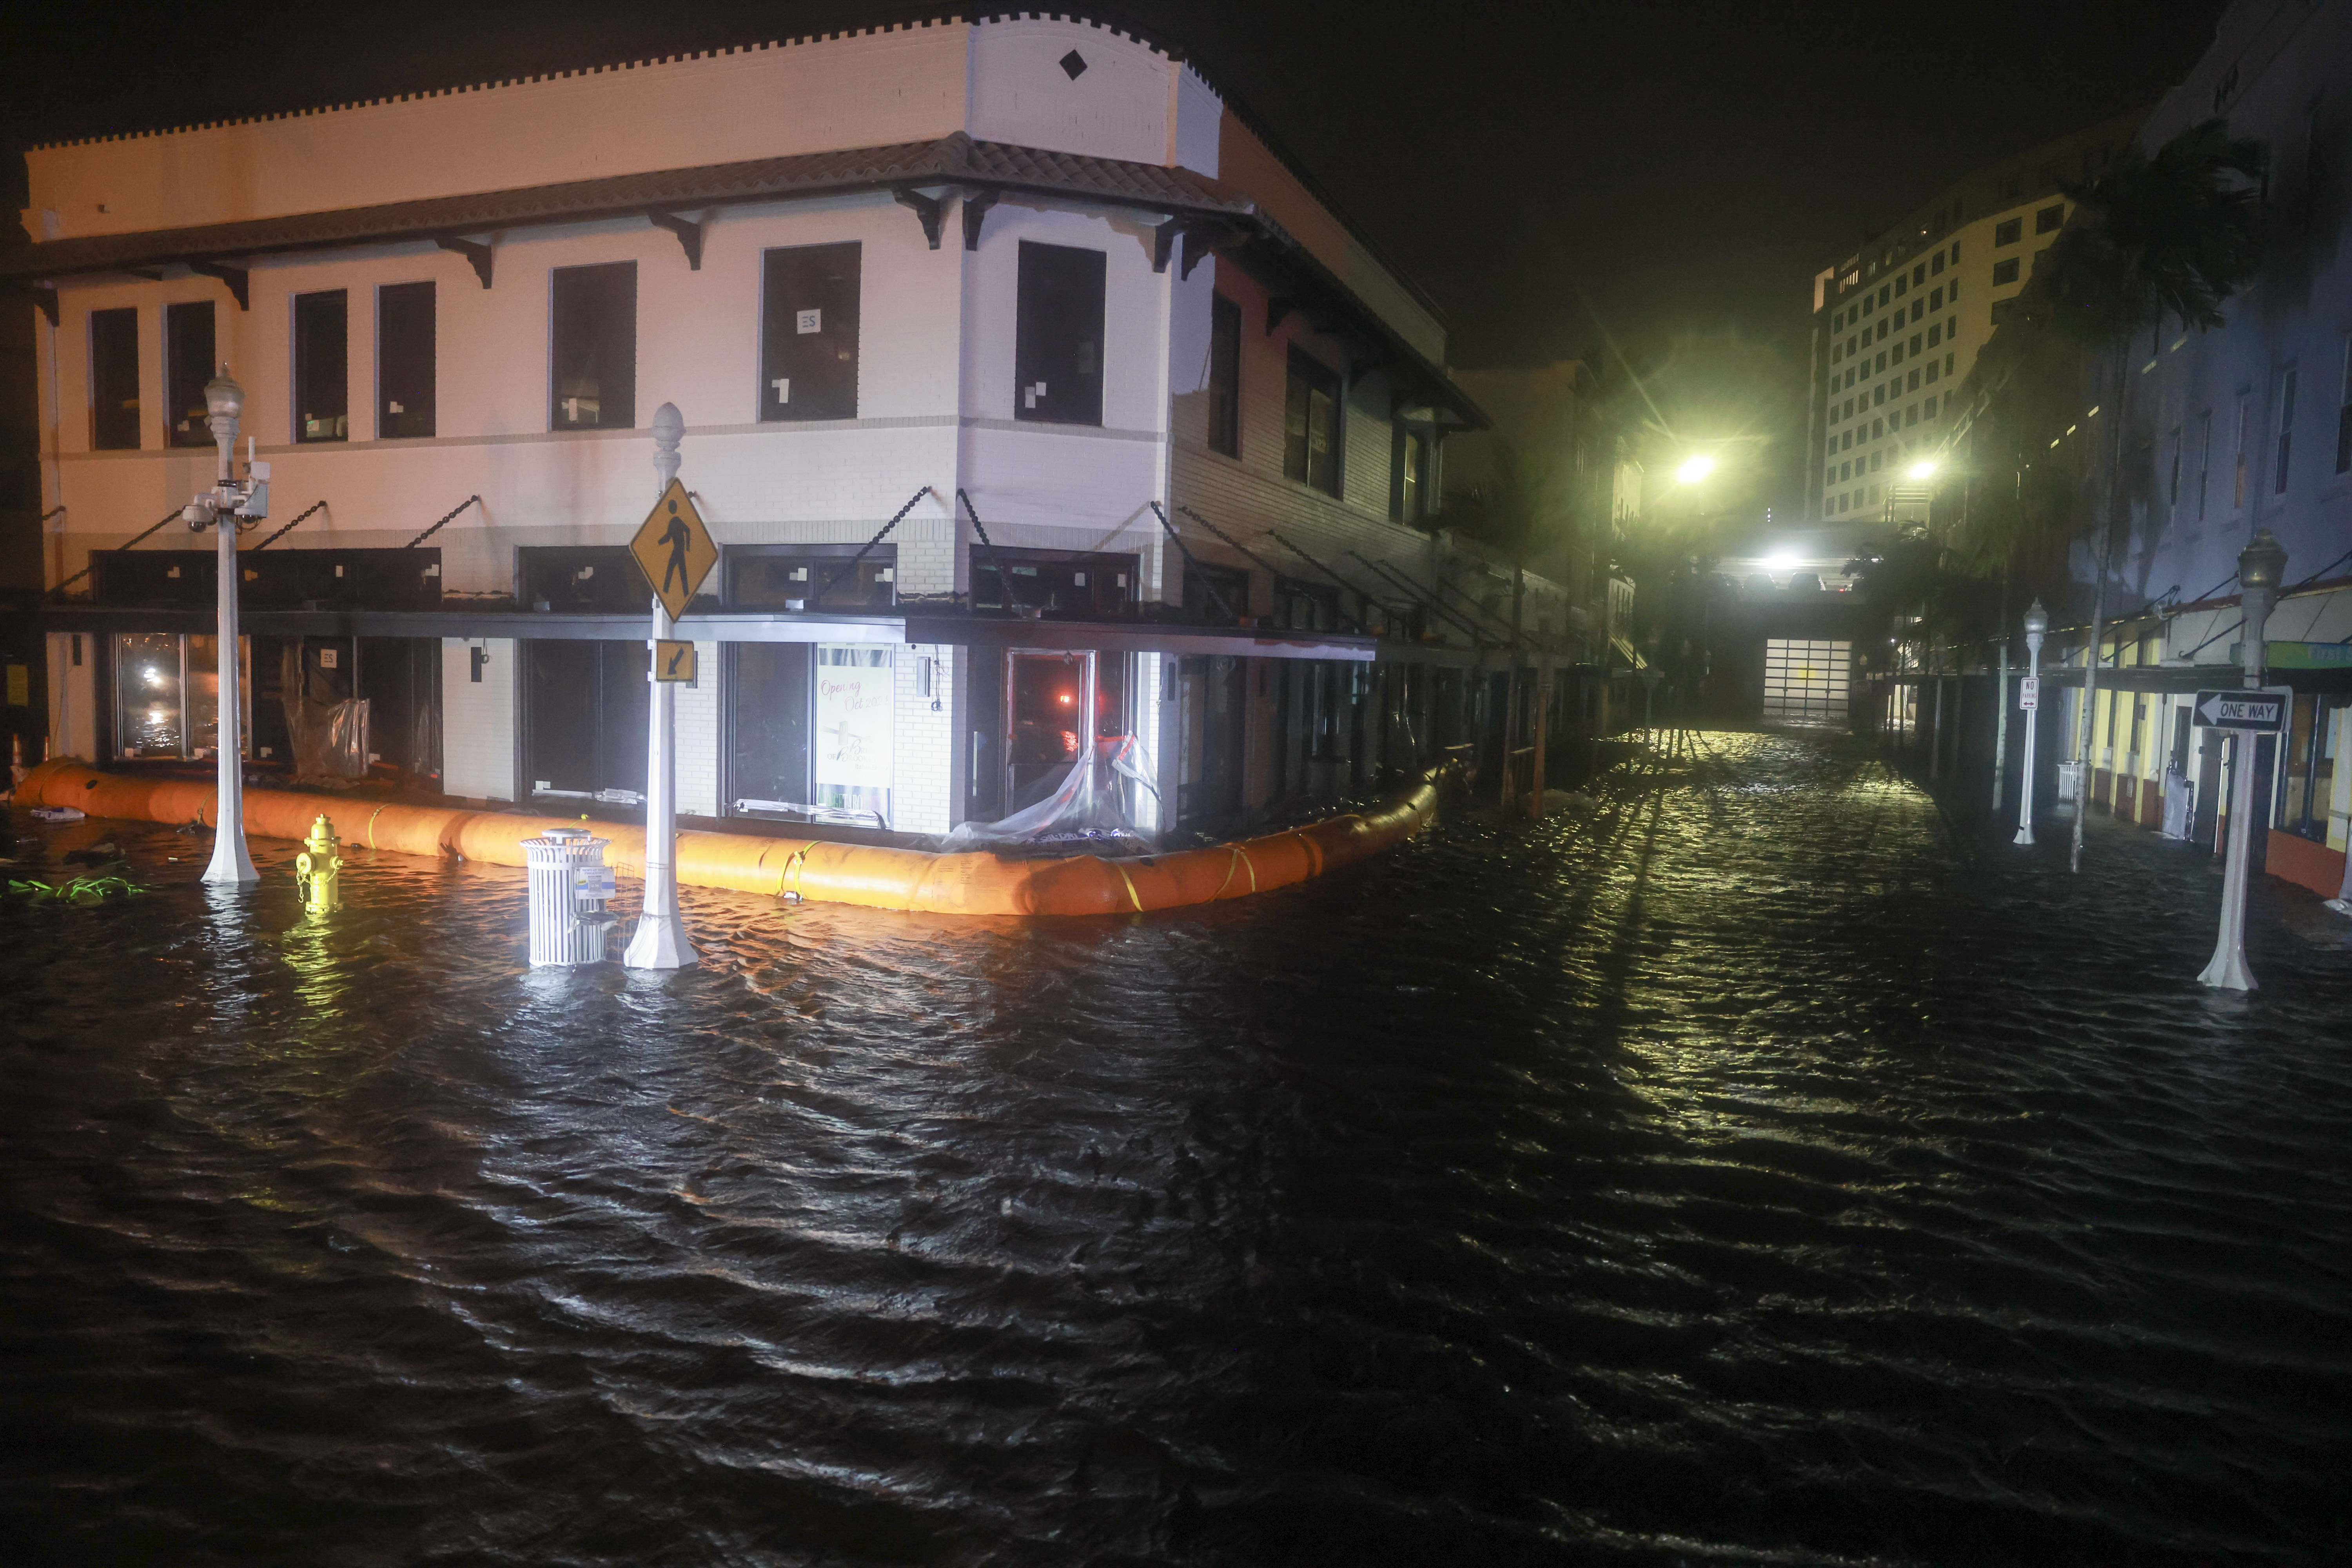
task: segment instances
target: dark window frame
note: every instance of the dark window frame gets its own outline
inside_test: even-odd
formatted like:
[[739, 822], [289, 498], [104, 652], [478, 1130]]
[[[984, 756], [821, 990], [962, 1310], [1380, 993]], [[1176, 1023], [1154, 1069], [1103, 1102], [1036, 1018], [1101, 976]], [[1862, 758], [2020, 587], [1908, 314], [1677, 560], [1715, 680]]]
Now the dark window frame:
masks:
[[138, 450], [142, 445], [138, 339], [138, 310], [133, 306], [90, 310], [87, 323], [91, 450]]
[[[1285, 408], [1285, 477], [1337, 499], [1344, 494], [1346, 386], [1340, 374], [1293, 343], [1287, 356]], [[1330, 409], [1327, 445], [1328, 477], [1318, 477], [1314, 450], [1313, 397], [1318, 389], [1328, 394]]]
[[[216, 441], [210, 429], [204, 391], [215, 374], [218, 330], [212, 300], [168, 302], [163, 306], [164, 399], [164, 445], [169, 447], [214, 448]], [[183, 324], [202, 321], [203, 353], [189, 365], [193, 336]]]
[[1207, 394], [1207, 445], [1211, 450], [1236, 459], [1241, 456], [1240, 392], [1242, 329], [1242, 310], [1238, 303], [1221, 294], [1212, 294]]
[[2018, 282], [2021, 258], [2013, 257], [1995, 262], [1992, 274], [1992, 283], [1996, 288]]
[[1994, 244], [1996, 247], [2020, 243], [2022, 237], [2022, 216], [2003, 221], [1996, 226], [1994, 232]]
[[[549, 289], [549, 429], [560, 433], [636, 428], [635, 389], [638, 324], [636, 261], [627, 260], [551, 268]], [[593, 417], [582, 418], [579, 402], [587, 395], [583, 389], [566, 395], [567, 370], [594, 372], [596, 412]], [[567, 339], [588, 331], [593, 340], [585, 345]], [[607, 288], [609, 297], [599, 301], [593, 294], [599, 284]], [[607, 320], [593, 321], [591, 317], [600, 310], [611, 312]], [[625, 279], [625, 310], [619, 307], [622, 279]], [[584, 376], [569, 377], [577, 387], [585, 387]], [[620, 382], [616, 396], [610, 383]]]
[[298, 444], [335, 443], [350, 439], [349, 291], [337, 289], [298, 293], [290, 300], [290, 332], [293, 395], [289, 410], [293, 440]]
[[[1107, 393], [1108, 255], [1104, 250], [1024, 239], [1020, 242], [1016, 272], [1013, 417], [1018, 422], [1101, 426]], [[1084, 336], [1088, 294], [1092, 294], [1092, 339]], [[1064, 336], [1065, 326], [1077, 329]]]
[[[437, 291], [434, 282], [427, 280], [380, 285], [376, 290], [376, 436], [385, 439], [422, 439], [437, 436]], [[421, 314], [423, 332], [421, 347], [414, 337]]]
[[[857, 418], [860, 395], [862, 292], [862, 241], [853, 240], [765, 248], [761, 257], [761, 332], [757, 419], [765, 424]], [[836, 272], [845, 253], [847, 283], [814, 277], [831, 264]], [[818, 312], [814, 331], [801, 332], [798, 322], [804, 310]]]

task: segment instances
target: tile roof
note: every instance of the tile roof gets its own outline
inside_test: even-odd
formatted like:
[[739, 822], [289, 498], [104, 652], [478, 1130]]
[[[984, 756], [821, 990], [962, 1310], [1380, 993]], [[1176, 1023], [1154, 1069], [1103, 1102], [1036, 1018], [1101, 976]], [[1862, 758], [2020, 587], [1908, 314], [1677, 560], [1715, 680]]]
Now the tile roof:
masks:
[[1092, 200], [1183, 216], [1247, 217], [1255, 205], [1233, 187], [1192, 171], [973, 140], [960, 131], [938, 141], [810, 153], [180, 228], [44, 241], [16, 250], [0, 261], [4, 274], [28, 279], [198, 259], [220, 261], [264, 254], [460, 235], [655, 210], [674, 211], [854, 191], [956, 184]]

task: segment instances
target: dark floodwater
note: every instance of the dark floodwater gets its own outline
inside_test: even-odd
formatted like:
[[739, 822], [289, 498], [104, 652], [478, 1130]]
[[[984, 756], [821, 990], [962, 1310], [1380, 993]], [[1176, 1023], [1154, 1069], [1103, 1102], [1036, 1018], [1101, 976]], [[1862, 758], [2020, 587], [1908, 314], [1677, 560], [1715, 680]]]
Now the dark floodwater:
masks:
[[2280, 895], [2259, 913], [2254, 997], [2200, 990], [2218, 883], [2197, 857], [2097, 823], [2084, 879], [1949, 820], [1852, 742], [1717, 734], [1686, 783], [1610, 793], [1587, 818], [1508, 826], [1465, 812], [1383, 864], [1257, 901], [1131, 921], [978, 925], [688, 893], [708, 965], [665, 980], [525, 968], [521, 874], [352, 853], [348, 910], [321, 929], [299, 918], [284, 845], [257, 841], [261, 890], [208, 903], [200, 843], [152, 827], [16, 826], [19, 873], [111, 837], [159, 890], [129, 909], [3, 909], [0, 1521], [13, 1563], [2161, 1563], [2344, 1561], [2352, 1539], [2352, 952], [2316, 901]]

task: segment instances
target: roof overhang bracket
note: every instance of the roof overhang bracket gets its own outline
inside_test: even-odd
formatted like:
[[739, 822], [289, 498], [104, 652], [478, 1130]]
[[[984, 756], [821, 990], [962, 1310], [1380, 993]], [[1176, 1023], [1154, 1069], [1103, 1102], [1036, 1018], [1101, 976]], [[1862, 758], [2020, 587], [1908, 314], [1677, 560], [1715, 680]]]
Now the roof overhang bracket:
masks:
[[1187, 231], [1183, 236], [1182, 253], [1180, 267], [1180, 280], [1187, 280], [1200, 262], [1215, 252], [1217, 237], [1207, 232], [1196, 229]]
[[450, 237], [438, 237], [436, 241], [438, 247], [463, 257], [472, 267], [483, 289], [487, 290], [491, 288], [493, 276], [493, 247], [488, 243]]
[[701, 221], [691, 220], [660, 209], [649, 209], [646, 215], [652, 224], [676, 236], [680, 243], [691, 270], [698, 271], [701, 265], [704, 225]]
[[53, 330], [60, 325], [60, 307], [58, 290], [52, 286], [29, 283], [18, 283], [12, 286], [13, 289], [26, 297], [41, 310]]
[[192, 272], [221, 280], [226, 285], [241, 310], [249, 310], [249, 271], [246, 268], [230, 267], [220, 263], [204, 260], [192, 260], [188, 264]]
[[1184, 219], [1171, 217], [1152, 226], [1152, 269], [1155, 274], [1164, 274], [1174, 254], [1178, 241], [1187, 230], [1188, 226]]
[[940, 247], [944, 205], [943, 199], [910, 188], [899, 187], [893, 190], [894, 201], [914, 212], [920, 223], [929, 248], [935, 251]]
[[992, 189], [966, 191], [961, 199], [961, 215], [964, 249], [974, 252], [978, 249], [985, 216], [999, 199], [998, 193]]
[[1303, 310], [1307, 302], [1303, 296], [1293, 295], [1270, 295], [1267, 301], [1265, 332], [1270, 336], [1276, 331], [1286, 317], [1296, 310]]

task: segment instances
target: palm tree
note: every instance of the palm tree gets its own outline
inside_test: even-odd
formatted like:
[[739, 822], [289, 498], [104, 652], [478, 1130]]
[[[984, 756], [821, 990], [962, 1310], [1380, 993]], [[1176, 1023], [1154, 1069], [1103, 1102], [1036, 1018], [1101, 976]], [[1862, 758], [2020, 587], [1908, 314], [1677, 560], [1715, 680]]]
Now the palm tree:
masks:
[[[2129, 416], [2128, 348], [2141, 331], [2158, 333], [2166, 318], [2207, 331], [2226, 324], [2221, 306], [2251, 279], [2260, 265], [2257, 181], [2268, 160], [2263, 142], [2231, 136], [2218, 117], [2179, 133], [2149, 156], [2132, 144], [2122, 150], [2098, 179], [2085, 185], [2061, 184], [2077, 211], [2052, 247], [2042, 272], [2058, 329], [2112, 355], [2116, 394], [2109, 474], [2098, 521], [2101, 532], [2078, 754], [2089, 757], [2106, 581], [2112, 565], [2116, 511], [2122, 509], [2121, 465]], [[2085, 801], [2075, 812], [2070, 863], [2079, 872]]]

